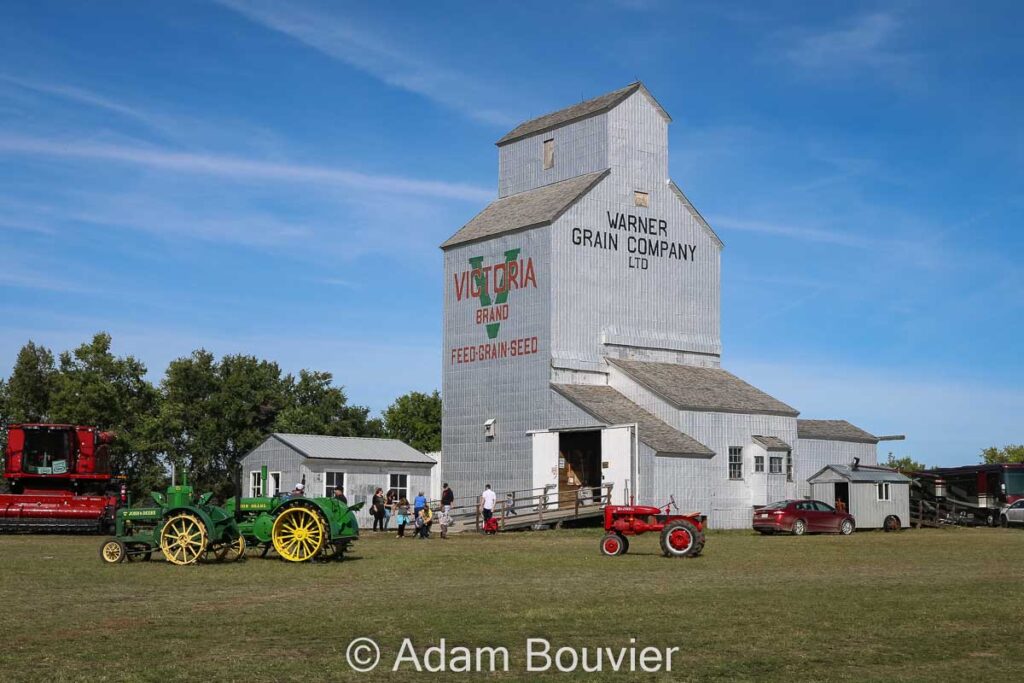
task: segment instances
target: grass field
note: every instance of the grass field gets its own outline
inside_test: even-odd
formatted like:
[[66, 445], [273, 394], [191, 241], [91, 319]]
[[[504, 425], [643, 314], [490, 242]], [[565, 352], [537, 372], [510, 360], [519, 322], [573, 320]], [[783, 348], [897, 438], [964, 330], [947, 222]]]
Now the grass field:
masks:
[[[398, 674], [389, 671], [404, 637], [411, 637], [419, 652], [445, 638], [448, 645], [508, 647], [510, 671], [494, 675], [511, 681], [526, 678], [525, 639], [546, 637], [554, 647], [628, 647], [632, 636], [639, 646], [678, 647], [670, 673], [644, 674], [645, 679], [800, 680], [1011, 680], [1024, 657], [1021, 608], [1024, 603], [1024, 534], [1018, 530], [962, 529], [857, 533], [850, 537], [763, 537], [741, 532], [711, 533], [701, 559], [671, 560], [659, 556], [655, 534], [634, 539], [629, 555], [612, 559], [599, 555], [597, 529], [409, 540], [364, 534], [351, 557], [340, 563], [302, 566], [258, 558], [235, 564], [176, 567], [160, 561], [104, 566], [98, 558], [99, 537], [0, 536], [0, 678], [7, 680], [429, 680], [438, 674], [417, 673], [406, 663]], [[356, 636], [374, 637], [384, 651], [381, 667], [372, 674], [355, 674], [346, 663], [346, 645]], [[598, 674], [546, 674], [545, 678], [626, 679], [608, 671]]]

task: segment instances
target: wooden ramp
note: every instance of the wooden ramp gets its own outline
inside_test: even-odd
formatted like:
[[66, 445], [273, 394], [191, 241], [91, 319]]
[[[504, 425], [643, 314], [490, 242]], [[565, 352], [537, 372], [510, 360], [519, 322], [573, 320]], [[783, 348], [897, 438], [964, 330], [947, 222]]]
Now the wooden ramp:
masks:
[[[600, 517], [603, 513], [603, 507], [611, 501], [612, 484], [599, 487], [585, 488], [560, 494], [549, 487], [505, 493], [498, 492], [493, 516], [498, 519], [500, 530], [514, 530], [557, 526], [565, 522]], [[448, 533], [479, 531], [483, 524], [483, 516], [477, 499], [457, 499], [450, 512], [452, 520]], [[431, 501], [431, 509], [440, 510], [440, 501]]]

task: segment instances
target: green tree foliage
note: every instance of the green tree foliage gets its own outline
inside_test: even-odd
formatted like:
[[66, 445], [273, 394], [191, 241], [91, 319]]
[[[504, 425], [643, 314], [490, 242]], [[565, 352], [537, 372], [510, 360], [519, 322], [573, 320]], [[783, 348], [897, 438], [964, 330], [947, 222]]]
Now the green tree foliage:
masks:
[[924, 464], [919, 462], [908, 456], [903, 456], [896, 459], [890, 451], [885, 466], [899, 471], [903, 473], [921, 471], [928, 469]]
[[48, 419], [51, 401], [57, 377], [53, 353], [45, 347], [30, 341], [20, 349], [7, 385], [7, 409], [11, 422], [42, 422]]
[[1006, 463], [1024, 463], [1024, 444], [1010, 444], [1001, 448], [995, 447], [991, 447], [984, 449], [981, 453], [982, 462], [989, 464]]
[[416, 449], [427, 453], [439, 451], [441, 447], [441, 433], [442, 401], [439, 392], [435, 390], [431, 395], [418, 392], [411, 392], [399, 397], [384, 413], [384, 422], [387, 435], [393, 438], [399, 439]]
[[157, 448], [149, 433], [149, 421], [158, 408], [160, 395], [145, 378], [146, 366], [132, 356], [118, 357], [111, 353], [111, 336], [105, 333], [97, 333], [90, 342], [81, 345], [73, 351], [61, 353], [50, 404], [50, 418], [53, 422], [88, 425], [115, 432], [118, 436], [111, 449], [112, 464], [116, 471], [126, 475], [133, 490], [142, 491], [158, 485], [164, 477], [157, 458]]
[[369, 418], [369, 409], [361, 406], [349, 406], [343, 388], [332, 386], [333, 377], [331, 373], [301, 370], [297, 381], [288, 376], [286, 391], [286, 407], [278, 414], [273, 431], [292, 433], [321, 434], [335, 436], [353, 436], [376, 437], [385, 435], [382, 420]]

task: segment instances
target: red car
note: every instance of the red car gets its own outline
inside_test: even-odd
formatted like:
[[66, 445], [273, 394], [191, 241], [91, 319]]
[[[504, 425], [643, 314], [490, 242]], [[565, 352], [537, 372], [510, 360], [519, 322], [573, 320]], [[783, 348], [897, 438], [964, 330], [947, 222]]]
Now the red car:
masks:
[[855, 530], [855, 518], [846, 512], [842, 512], [821, 501], [804, 499], [779, 501], [755, 510], [753, 517], [753, 529], [763, 534], [786, 533], [801, 535], [807, 533], [836, 533], [847, 535]]

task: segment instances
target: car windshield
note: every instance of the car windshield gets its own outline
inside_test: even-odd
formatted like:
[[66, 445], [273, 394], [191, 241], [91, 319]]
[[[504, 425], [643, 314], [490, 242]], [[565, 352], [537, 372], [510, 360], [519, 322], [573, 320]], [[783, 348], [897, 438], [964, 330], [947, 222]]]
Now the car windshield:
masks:
[[784, 501], [779, 501], [765, 506], [761, 509], [784, 509], [789, 505], [790, 501], [786, 500]]
[[1024, 471], [1018, 471], [1005, 471], [1005, 477], [1006, 495], [1024, 495]]

